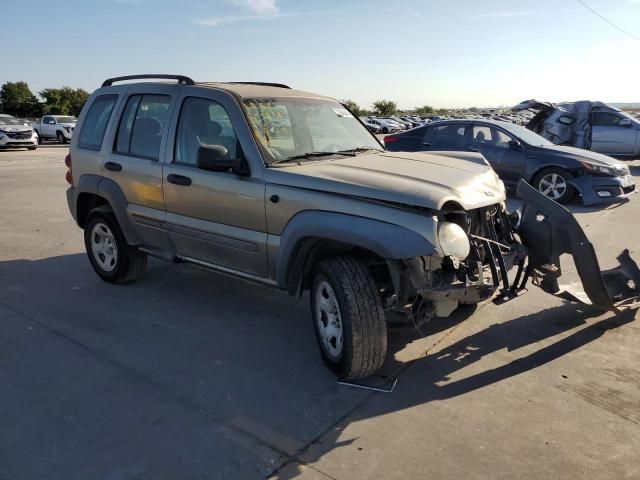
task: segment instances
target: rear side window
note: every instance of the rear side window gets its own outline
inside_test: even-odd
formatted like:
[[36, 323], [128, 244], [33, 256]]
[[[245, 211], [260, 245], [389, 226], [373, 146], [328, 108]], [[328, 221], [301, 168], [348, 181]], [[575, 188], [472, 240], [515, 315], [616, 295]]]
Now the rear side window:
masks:
[[109, 95], [103, 95], [96, 98], [90, 107], [88, 112], [84, 120], [80, 133], [78, 147], [85, 149], [100, 151], [106, 128], [108, 123], [116, 101], [118, 96], [114, 94]]
[[167, 95], [134, 95], [129, 98], [126, 105], [120, 121], [114, 149], [117, 153], [155, 160], [159, 159], [160, 148], [162, 133], [168, 118], [168, 111], [171, 98]]

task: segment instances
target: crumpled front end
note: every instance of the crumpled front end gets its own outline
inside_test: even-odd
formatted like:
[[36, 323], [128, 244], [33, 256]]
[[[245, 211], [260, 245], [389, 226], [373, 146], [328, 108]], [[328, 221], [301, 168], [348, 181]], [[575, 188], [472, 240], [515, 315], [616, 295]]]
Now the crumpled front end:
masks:
[[[461, 209], [442, 212], [438, 221], [454, 223], [462, 227], [469, 241], [468, 255], [460, 259], [450, 255], [442, 257], [434, 256], [388, 261], [396, 294], [394, 308], [403, 310], [418, 318], [437, 316], [446, 318], [461, 304], [474, 304], [494, 297], [494, 303], [499, 304], [512, 300], [525, 292], [529, 281], [546, 292], [567, 300], [589, 304], [604, 310], [618, 311], [621, 307], [635, 302], [640, 297], [640, 270], [626, 249], [618, 257], [619, 267], [601, 272], [594, 249], [577, 221], [569, 211], [521, 180], [516, 193], [525, 202], [522, 209], [509, 214], [502, 203], [467, 211]], [[582, 285], [560, 286], [558, 280], [561, 275], [560, 256], [563, 252], [573, 256]], [[510, 273], [515, 267], [515, 275]]]

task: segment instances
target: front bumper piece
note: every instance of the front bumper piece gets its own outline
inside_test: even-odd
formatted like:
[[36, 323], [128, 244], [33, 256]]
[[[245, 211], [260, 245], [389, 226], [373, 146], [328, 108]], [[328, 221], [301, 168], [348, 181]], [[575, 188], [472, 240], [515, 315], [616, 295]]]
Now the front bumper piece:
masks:
[[[515, 294], [520, 288], [518, 281], [526, 283], [528, 277], [546, 292], [567, 300], [592, 305], [603, 310], [619, 312], [621, 308], [633, 306], [638, 302], [640, 294], [640, 270], [626, 248], [617, 258], [619, 265], [613, 269], [601, 271], [595, 251], [575, 217], [564, 207], [543, 195], [523, 180], [519, 181], [516, 195], [524, 201], [520, 222], [516, 230], [527, 250], [527, 266], [520, 264], [515, 284], [501, 291], [501, 295], [496, 298], [498, 302], [510, 294]], [[559, 259], [562, 254], [572, 255], [583, 288], [573, 284], [563, 286], [559, 285], [558, 280], [562, 273]], [[524, 277], [519, 281], [522, 273]]]

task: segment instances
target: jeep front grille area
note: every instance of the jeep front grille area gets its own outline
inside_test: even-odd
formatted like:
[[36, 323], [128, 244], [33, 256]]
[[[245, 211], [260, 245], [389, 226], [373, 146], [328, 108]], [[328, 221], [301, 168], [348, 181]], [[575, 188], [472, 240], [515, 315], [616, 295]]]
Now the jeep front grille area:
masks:
[[[458, 280], [466, 284], [487, 285], [486, 280], [490, 274], [492, 290], [494, 290], [502, 283], [503, 291], [512, 289], [508, 279], [508, 272], [514, 264], [522, 264], [526, 255], [523, 247], [516, 237], [510, 219], [501, 205], [497, 204], [467, 211], [463, 210], [453, 210], [445, 213], [445, 219], [461, 226], [468, 235], [470, 244], [470, 254], [465, 260], [451, 266]], [[520, 281], [519, 274], [516, 283]]]

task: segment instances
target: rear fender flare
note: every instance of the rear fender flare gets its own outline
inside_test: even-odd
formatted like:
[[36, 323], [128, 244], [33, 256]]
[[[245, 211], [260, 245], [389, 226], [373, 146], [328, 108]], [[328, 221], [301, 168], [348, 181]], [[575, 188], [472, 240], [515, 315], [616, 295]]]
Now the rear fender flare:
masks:
[[[82, 175], [79, 179], [75, 189], [76, 200], [82, 193], [90, 193], [96, 195], [105, 199], [109, 204], [127, 241], [131, 245], [138, 245], [141, 243], [136, 231], [135, 225], [127, 211], [128, 202], [122, 190], [117, 183], [110, 179], [95, 175]], [[76, 213], [77, 211], [77, 199], [76, 201]]]

